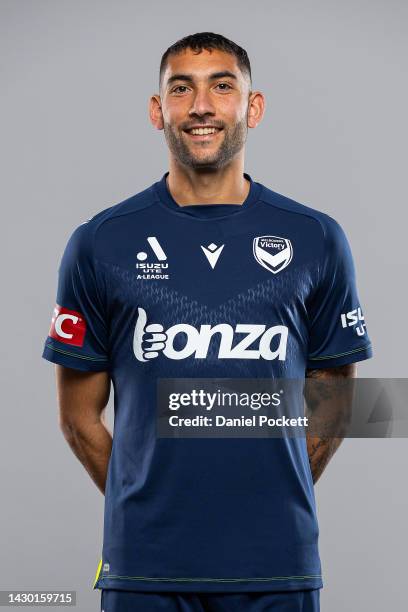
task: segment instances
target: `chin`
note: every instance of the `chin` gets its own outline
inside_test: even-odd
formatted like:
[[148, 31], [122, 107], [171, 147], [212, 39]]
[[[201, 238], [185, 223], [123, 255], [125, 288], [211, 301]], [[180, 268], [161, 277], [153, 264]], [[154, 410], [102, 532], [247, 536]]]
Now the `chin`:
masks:
[[203, 157], [195, 156], [191, 156], [191, 159], [192, 163], [199, 165], [218, 165], [218, 164], [220, 160], [220, 156]]
[[192, 160], [190, 165], [194, 169], [199, 170], [197, 169], [215, 170], [219, 169], [220, 165], [218, 160]]

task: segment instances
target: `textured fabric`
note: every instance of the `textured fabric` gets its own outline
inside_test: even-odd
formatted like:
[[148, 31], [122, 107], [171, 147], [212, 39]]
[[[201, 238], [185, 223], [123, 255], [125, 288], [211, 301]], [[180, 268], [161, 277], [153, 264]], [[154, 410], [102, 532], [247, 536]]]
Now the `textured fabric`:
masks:
[[269, 190], [246, 174], [251, 189], [244, 204], [178, 206], [167, 189], [166, 176], [144, 191], [100, 213], [78, 227], [71, 236], [59, 267], [57, 304], [42, 356], [52, 362], [85, 371], [109, 371], [114, 389], [115, 427], [107, 480], [102, 564], [94, 587], [125, 590], [202, 592], [293, 591], [322, 587], [314, 491], [305, 438], [167, 439], [156, 435], [157, 383], [165, 378], [281, 378], [304, 379], [306, 368], [331, 367], [370, 358], [371, 348], [357, 292], [354, 268], [348, 241], [338, 223], [330, 217]]

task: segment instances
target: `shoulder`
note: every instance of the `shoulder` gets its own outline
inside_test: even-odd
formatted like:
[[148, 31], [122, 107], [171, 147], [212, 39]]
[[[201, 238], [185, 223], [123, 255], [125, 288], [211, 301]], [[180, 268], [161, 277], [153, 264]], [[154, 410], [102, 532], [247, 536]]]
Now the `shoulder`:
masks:
[[310, 222], [319, 228], [319, 232], [324, 243], [341, 242], [345, 239], [345, 234], [343, 229], [338, 221], [326, 213], [276, 192], [263, 185], [263, 189], [261, 197], [262, 201], [298, 219], [300, 224]]
[[128, 216], [140, 212], [155, 203], [156, 199], [154, 191], [151, 186], [144, 190], [102, 210], [77, 226], [71, 234], [69, 244], [79, 249], [83, 254], [92, 252], [94, 243], [99, 231], [111, 222], [122, 218], [125, 224]]
[[116, 219], [137, 213], [145, 209], [154, 204], [156, 200], [156, 196], [152, 185], [144, 190], [136, 194], [129, 197], [122, 201], [102, 210], [80, 225], [79, 228], [83, 227], [83, 233], [97, 233], [100, 228], [105, 224]]

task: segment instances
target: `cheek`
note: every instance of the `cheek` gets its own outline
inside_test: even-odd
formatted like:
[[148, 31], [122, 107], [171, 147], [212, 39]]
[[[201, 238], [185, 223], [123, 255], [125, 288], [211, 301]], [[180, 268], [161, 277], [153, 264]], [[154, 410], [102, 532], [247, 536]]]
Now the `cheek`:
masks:
[[219, 111], [219, 115], [221, 119], [223, 119], [229, 123], [234, 124], [241, 122], [246, 115], [247, 106], [245, 101], [239, 102], [235, 100], [226, 100], [225, 102], [221, 102], [218, 107]]
[[188, 108], [186, 105], [179, 102], [175, 103], [167, 103], [165, 107], [162, 108], [162, 111], [165, 122], [172, 125], [176, 125], [181, 122], [186, 120], [186, 116], [188, 115]]

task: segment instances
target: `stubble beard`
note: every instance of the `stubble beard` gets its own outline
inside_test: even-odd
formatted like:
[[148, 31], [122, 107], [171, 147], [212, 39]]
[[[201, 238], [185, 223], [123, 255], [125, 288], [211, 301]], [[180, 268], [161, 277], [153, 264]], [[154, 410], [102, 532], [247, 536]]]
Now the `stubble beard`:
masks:
[[247, 136], [247, 119], [245, 117], [232, 128], [224, 126], [223, 130], [224, 134], [221, 143], [215, 152], [207, 155], [196, 156], [185, 141], [185, 137], [180, 133], [178, 129], [173, 129], [171, 125], [167, 123], [164, 124], [164, 132], [167, 144], [171, 152], [180, 164], [195, 170], [203, 169], [208, 170], [216, 170], [228, 164], [244, 146]]

